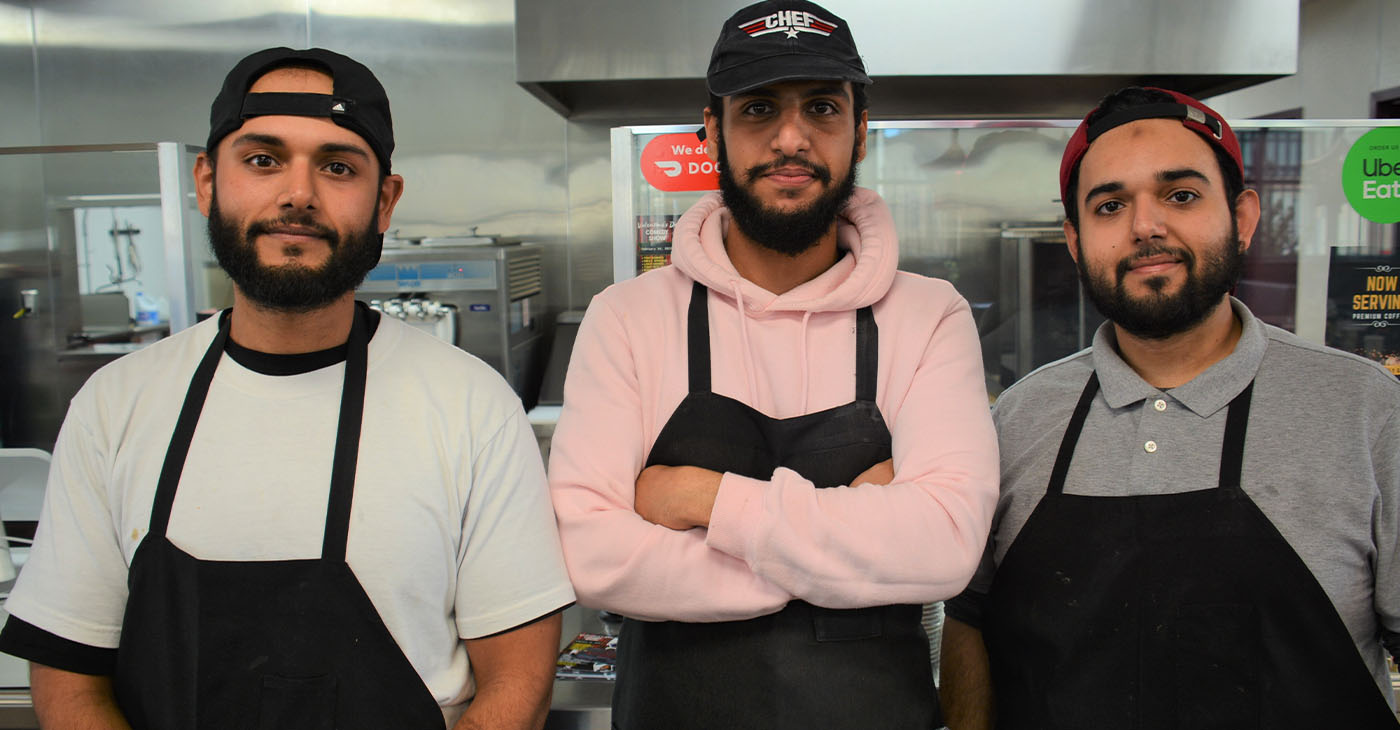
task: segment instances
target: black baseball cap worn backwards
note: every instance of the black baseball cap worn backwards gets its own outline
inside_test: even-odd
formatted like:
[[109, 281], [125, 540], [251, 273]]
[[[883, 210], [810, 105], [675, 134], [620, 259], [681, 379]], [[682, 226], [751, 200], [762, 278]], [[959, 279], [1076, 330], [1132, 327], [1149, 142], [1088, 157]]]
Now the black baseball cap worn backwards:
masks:
[[780, 81], [795, 80], [838, 80], [861, 84], [871, 84], [851, 33], [845, 21], [816, 4], [799, 0], [768, 0], [741, 9], [725, 21], [713, 50], [706, 77], [708, 90], [717, 97], [730, 96]]
[[[390, 108], [386, 92], [372, 72], [365, 66], [346, 56], [320, 48], [300, 50], [278, 46], [254, 53], [240, 61], [229, 73], [211, 107], [209, 136], [205, 148], [212, 151], [223, 138], [241, 127], [246, 119], [257, 116], [280, 115], [324, 117], [357, 134], [366, 141], [378, 159], [382, 170], [388, 174], [394, 145]], [[288, 66], [307, 66], [325, 71], [333, 80], [333, 94], [297, 93], [247, 93], [253, 83], [267, 72]]]

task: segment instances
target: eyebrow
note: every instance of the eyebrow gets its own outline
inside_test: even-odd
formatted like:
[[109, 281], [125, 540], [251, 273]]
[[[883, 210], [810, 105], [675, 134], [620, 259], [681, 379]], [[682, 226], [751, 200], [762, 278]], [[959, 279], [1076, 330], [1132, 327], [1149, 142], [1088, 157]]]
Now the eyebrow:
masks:
[[235, 138], [232, 142], [232, 146], [253, 145], [260, 145], [274, 147], [281, 147], [285, 146], [285, 142], [279, 137], [273, 135], [254, 133], [244, 133]]
[[1088, 191], [1084, 197], [1085, 203], [1098, 195], [1117, 192], [1123, 190], [1125, 186], [1120, 182], [1111, 182], [1098, 185]]
[[[249, 132], [241, 135], [233, 139], [232, 146], [238, 146], [259, 145], [277, 148], [282, 148], [287, 145], [282, 138], [275, 135]], [[317, 152], [322, 155], [337, 154], [348, 154], [356, 156], [365, 160], [369, 160], [369, 154], [359, 146], [353, 144], [328, 142], [321, 145], [317, 148]]]
[[[822, 96], [838, 96], [849, 100], [850, 96], [845, 87], [839, 86], [823, 86], [810, 89], [803, 93], [803, 98], [810, 98]], [[758, 97], [772, 98], [778, 96], [778, 92], [773, 87], [763, 86], [733, 95], [735, 99]]]
[[[1206, 175], [1192, 168], [1181, 168], [1177, 169], [1160, 171], [1156, 176], [1157, 181], [1161, 183], [1168, 183], [1186, 179], [1192, 179], [1199, 180], [1208, 185], [1210, 181]], [[1098, 195], [1114, 193], [1123, 190], [1125, 186], [1122, 182], [1113, 181], [1096, 186], [1088, 191], [1084, 197], [1085, 203]]]
[[1159, 182], [1173, 182], [1184, 179], [1198, 179], [1202, 182], [1209, 184], [1210, 180], [1206, 175], [1199, 171], [1191, 168], [1181, 168], [1179, 169], [1169, 170], [1163, 171], [1158, 173], [1157, 178]]

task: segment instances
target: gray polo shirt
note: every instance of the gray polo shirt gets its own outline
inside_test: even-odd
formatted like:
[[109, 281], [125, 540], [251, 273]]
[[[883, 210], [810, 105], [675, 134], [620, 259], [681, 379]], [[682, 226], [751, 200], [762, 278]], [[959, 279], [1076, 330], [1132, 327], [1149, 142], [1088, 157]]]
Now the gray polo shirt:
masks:
[[1333, 602], [1380, 687], [1394, 706], [1383, 646], [1400, 653], [1400, 421], [1400, 381], [1377, 364], [1338, 350], [1311, 344], [1290, 333], [1258, 321], [1240, 301], [1230, 300], [1244, 331], [1233, 352], [1188, 383], [1166, 391], [1149, 385], [1118, 355], [1111, 325], [1100, 327], [1091, 348], [1038, 369], [1001, 394], [993, 411], [1001, 452], [1001, 492], [985, 557], [966, 594], [948, 603], [948, 615], [980, 626], [980, 599], [988, 592], [997, 567], [1045, 492], [1066, 425], [1092, 370], [1097, 370], [1101, 387], [1091, 407], [1064, 484], [1067, 494], [1122, 496], [1181, 492], [1216, 487], [1228, 403], [1251, 382], [1255, 381], [1243, 460], [1242, 487], [1300, 556]]

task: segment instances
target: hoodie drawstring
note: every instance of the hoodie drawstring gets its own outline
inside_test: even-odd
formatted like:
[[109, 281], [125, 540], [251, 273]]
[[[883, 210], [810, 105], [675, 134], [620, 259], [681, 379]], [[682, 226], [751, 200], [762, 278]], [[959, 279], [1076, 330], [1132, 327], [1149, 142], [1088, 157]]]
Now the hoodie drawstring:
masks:
[[808, 325], [812, 314], [812, 310], [805, 310], [800, 333], [802, 373], [801, 388], [802, 397], [800, 413], [807, 414], [809, 407], [809, 386], [810, 364], [808, 357]]
[[744, 353], [744, 363], [749, 389], [748, 395], [750, 403], [757, 403], [758, 391], [756, 377], [756, 367], [754, 363], [747, 324], [748, 317], [746, 313], [742, 291], [738, 280], [730, 280], [731, 290], [734, 294], [740, 320], [740, 326], [742, 345]]

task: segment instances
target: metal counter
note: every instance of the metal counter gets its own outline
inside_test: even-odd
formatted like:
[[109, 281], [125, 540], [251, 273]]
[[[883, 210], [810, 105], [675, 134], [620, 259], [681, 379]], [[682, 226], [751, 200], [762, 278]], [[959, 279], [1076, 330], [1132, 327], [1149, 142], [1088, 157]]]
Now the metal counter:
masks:
[[0, 690], [0, 728], [8, 729], [13, 728], [22, 728], [31, 729], [38, 728], [38, 723], [32, 707], [32, 701], [28, 690], [9, 689], [11, 690]]
[[[555, 680], [551, 710], [545, 724], [545, 730], [610, 730], [610, 707], [613, 683], [609, 681], [583, 680]], [[38, 722], [33, 710], [30, 693], [25, 689], [0, 690], [0, 729], [20, 729], [33, 730], [38, 728]]]

